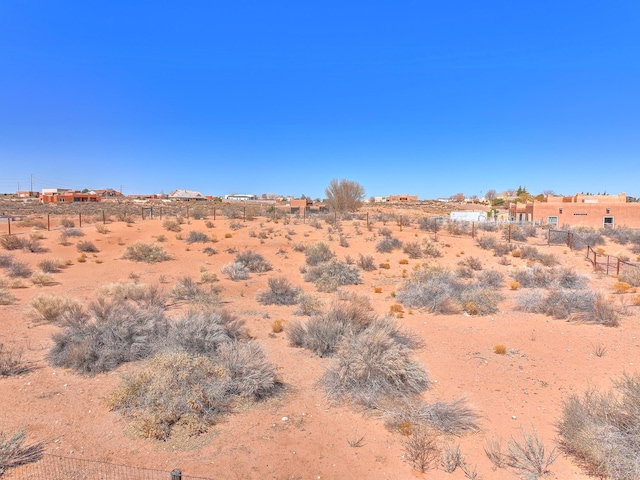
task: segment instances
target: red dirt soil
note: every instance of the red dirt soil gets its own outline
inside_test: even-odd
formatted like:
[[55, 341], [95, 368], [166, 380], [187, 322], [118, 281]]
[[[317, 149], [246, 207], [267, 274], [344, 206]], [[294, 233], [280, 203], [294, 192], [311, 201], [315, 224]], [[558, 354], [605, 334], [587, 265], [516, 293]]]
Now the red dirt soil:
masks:
[[[11, 252], [17, 259], [27, 261], [33, 268], [44, 257], [71, 260], [72, 264], [54, 276], [56, 284], [38, 288], [25, 279], [26, 288], [10, 290], [18, 298], [12, 305], [0, 306], [0, 344], [24, 350], [24, 358], [37, 367], [28, 374], [0, 379], [0, 431], [10, 433], [25, 426], [29, 441], [47, 440], [46, 453], [165, 470], [181, 468], [184, 474], [204, 477], [242, 479], [424, 478], [465, 479], [460, 469], [449, 475], [441, 469], [419, 474], [403, 457], [400, 433], [387, 430], [379, 417], [367, 415], [347, 405], [332, 406], [316, 383], [331, 360], [288, 345], [286, 328], [296, 306], [261, 306], [255, 298], [271, 276], [284, 275], [307, 292], [315, 292], [314, 285], [304, 282], [298, 267], [304, 264], [304, 254], [293, 250], [292, 243], [325, 240], [340, 259], [362, 253], [374, 255], [376, 263], [388, 262], [391, 269], [362, 272], [363, 284], [342, 288], [369, 296], [377, 313], [385, 316], [395, 301], [393, 295], [416, 264], [427, 260], [410, 260], [407, 266], [398, 262], [407, 256], [400, 250], [383, 254], [374, 252], [381, 221], [369, 232], [361, 221], [359, 236], [350, 220], [342, 222], [350, 247], [339, 246], [337, 233], [328, 241], [327, 223], [319, 230], [299, 221], [287, 224], [255, 220], [232, 232], [229, 220], [218, 218], [210, 229], [199, 219], [183, 225], [182, 237], [194, 230], [217, 236], [216, 255], [202, 254], [203, 244], [188, 245], [163, 228], [161, 219], [108, 224], [109, 233], [99, 234], [93, 224], [82, 227], [86, 235], [65, 247], [58, 243], [59, 231], [43, 232], [45, 253]], [[131, 434], [123, 417], [107, 408], [106, 399], [119, 384], [123, 373], [138, 368], [136, 364], [124, 365], [112, 372], [89, 377], [48, 365], [46, 357], [58, 326], [33, 323], [24, 312], [30, 299], [40, 293], [71, 296], [85, 303], [93, 297], [98, 286], [113, 282], [126, 282], [138, 275], [140, 283], [155, 284], [163, 277], [167, 291], [180, 276], [200, 277], [201, 267], [218, 274], [223, 306], [245, 320], [250, 332], [263, 346], [269, 359], [277, 365], [279, 377], [286, 386], [282, 395], [228, 415], [206, 434], [193, 438], [176, 438], [165, 442], [138, 438]], [[404, 328], [421, 336], [426, 346], [414, 354], [436, 383], [422, 396], [429, 402], [465, 396], [482, 416], [480, 431], [457, 439], [466, 458], [484, 479], [514, 479], [509, 470], [494, 470], [483, 449], [487, 438], [520, 438], [522, 428], [535, 428], [550, 449], [554, 444], [563, 398], [591, 387], [611, 389], [613, 378], [638, 371], [640, 307], [629, 306], [618, 328], [566, 322], [545, 316], [514, 311], [513, 298], [519, 293], [508, 288], [509, 272], [527, 261], [513, 257], [511, 266], [499, 264], [493, 252], [480, 249], [472, 238], [440, 232], [437, 243], [444, 257], [428, 261], [455, 269], [462, 258], [472, 255], [481, 259], [484, 269], [495, 269], [506, 275], [498, 314], [484, 316], [436, 315], [416, 310], [397, 320]], [[221, 266], [234, 260], [235, 254], [224, 252], [228, 247], [257, 249], [274, 265], [274, 272], [252, 274], [247, 281], [232, 282], [219, 271]], [[583, 251], [570, 251], [564, 246], [548, 246], [542, 238], [527, 241], [588, 276], [591, 287], [610, 296], [616, 278], [595, 274]], [[121, 259], [126, 247], [138, 240], [149, 242], [162, 233], [168, 238], [162, 245], [175, 259], [152, 265]], [[550, 468], [558, 479], [588, 479], [570, 459], [561, 455]], [[390, 223], [386, 226], [402, 241], [421, 240], [426, 234], [415, 225], [402, 227]], [[80, 240], [91, 240], [100, 250], [80, 264], [75, 244]], [[271, 334], [272, 321], [284, 318], [284, 333]], [[263, 242], [248, 233], [274, 228]], [[507, 356], [493, 353], [497, 343], [512, 349]], [[607, 253], [627, 252], [621, 245], [604, 245]], [[607, 348], [602, 358], [592, 353], [597, 343]], [[362, 437], [362, 447], [351, 447], [348, 442]], [[31, 229], [14, 226], [14, 230], [27, 236]], [[327, 302], [336, 294], [316, 293]], [[295, 232], [290, 241], [285, 238], [288, 231]], [[620, 294], [610, 300], [620, 303]]]

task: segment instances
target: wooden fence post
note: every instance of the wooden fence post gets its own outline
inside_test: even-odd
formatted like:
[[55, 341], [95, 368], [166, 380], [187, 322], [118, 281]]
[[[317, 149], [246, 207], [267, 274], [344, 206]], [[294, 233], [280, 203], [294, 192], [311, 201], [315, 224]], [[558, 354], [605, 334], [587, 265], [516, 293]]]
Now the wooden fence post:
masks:
[[620, 258], [617, 258], [616, 275], [617, 276], [619, 276], [620, 268]]
[[213, 212], [214, 222], [216, 219], [216, 208], [214, 205]]
[[551, 228], [550, 230], [549, 228], [548, 233], [548, 246], [550, 246]]
[[102, 214], [103, 224], [106, 224], [106, 219], [105, 212], [106, 211], [102, 210]]
[[475, 239], [475, 222], [472, 222], [472, 228], [471, 235], [472, 239]]
[[79, 227], [82, 227], [82, 213], [79, 213]]
[[508, 243], [512, 242], [511, 241], [511, 224], [509, 224], [508, 227]]
[[141, 217], [143, 221], [145, 219], [144, 212], [144, 207], [141, 207]]
[[50, 231], [50, 215], [48, 212], [47, 217], [47, 231]]
[[366, 220], [367, 230], [369, 227], [369, 212], [367, 212], [366, 215]]
[[9, 216], [7, 217], [8, 229], [8, 235], [11, 235], [11, 217]]
[[182, 473], [180, 469], [175, 469], [171, 471], [170, 476], [171, 476], [170, 479], [173, 480], [181, 480], [182, 478]]
[[243, 206], [243, 222], [247, 223], [246, 222], [246, 206]]

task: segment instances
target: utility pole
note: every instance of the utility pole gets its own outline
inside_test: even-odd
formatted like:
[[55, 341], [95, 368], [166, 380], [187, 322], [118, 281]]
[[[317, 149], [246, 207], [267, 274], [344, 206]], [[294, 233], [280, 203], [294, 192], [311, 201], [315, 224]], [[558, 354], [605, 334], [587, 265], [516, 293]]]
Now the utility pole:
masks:
[[33, 179], [34, 175], [32, 174], [31, 173], [30, 180], [31, 180], [30, 185], [30, 197], [33, 190]]

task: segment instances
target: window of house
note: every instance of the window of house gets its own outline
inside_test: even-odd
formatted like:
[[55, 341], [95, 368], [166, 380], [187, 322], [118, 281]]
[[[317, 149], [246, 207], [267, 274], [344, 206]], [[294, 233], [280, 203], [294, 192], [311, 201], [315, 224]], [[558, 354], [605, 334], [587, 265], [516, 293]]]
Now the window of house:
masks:
[[548, 216], [548, 218], [547, 223], [550, 225], [558, 225], [558, 216]]
[[606, 228], [614, 228], [614, 217], [612, 216], [604, 216], [603, 219], [603, 227]]

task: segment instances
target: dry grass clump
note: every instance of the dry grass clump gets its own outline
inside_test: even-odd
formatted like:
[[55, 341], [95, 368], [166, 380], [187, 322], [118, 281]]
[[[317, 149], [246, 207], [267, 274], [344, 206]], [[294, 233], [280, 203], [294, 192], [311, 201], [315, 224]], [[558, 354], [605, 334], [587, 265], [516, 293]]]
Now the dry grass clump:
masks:
[[226, 312], [201, 311], [188, 313], [172, 325], [159, 348], [160, 352], [153, 357], [145, 368], [125, 378], [122, 387], [115, 391], [110, 402], [111, 409], [122, 411], [125, 416], [131, 419], [132, 425], [139, 435], [150, 438], [167, 439], [175, 427], [181, 426], [191, 434], [203, 433], [214, 423], [219, 415], [232, 409], [234, 399], [238, 397], [256, 400], [273, 395], [279, 388], [274, 366], [268, 360], [259, 344], [248, 340], [243, 321]]
[[551, 290], [532, 290], [521, 293], [516, 299], [516, 309], [529, 312], [545, 314], [560, 319], [566, 319], [582, 323], [590, 323], [613, 327], [619, 325], [620, 313], [614, 304], [607, 299], [603, 294], [594, 292], [590, 289], [564, 289], [559, 288]]
[[498, 354], [499, 355], [505, 355], [507, 352], [507, 348], [505, 345], [501, 344], [498, 344], [494, 346], [494, 353]]
[[319, 314], [322, 310], [324, 303], [316, 296], [310, 293], [301, 292], [297, 298], [297, 302], [298, 308], [294, 311], [294, 315], [311, 316]]
[[316, 266], [322, 263], [328, 262], [335, 257], [335, 255], [327, 244], [321, 241], [320, 241], [308, 246], [304, 250], [306, 260], [306, 264], [312, 266]]
[[56, 283], [52, 274], [41, 272], [36, 272], [31, 275], [30, 280], [32, 284], [41, 287], [55, 284]]
[[272, 322], [272, 332], [275, 333], [279, 333], [283, 331], [284, 327], [284, 322], [286, 322], [282, 319], [277, 319]]
[[24, 374], [32, 370], [31, 365], [24, 361], [22, 357], [22, 349], [8, 349], [0, 342], [0, 377], [5, 376], [5, 377]]
[[16, 298], [9, 290], [6, 286], [2, 285], [0, 285], [0, 305], [9, 305], [13, 303], [16, 299]]
[[503, 286], [504, 282], [504, 278], [502, 274], [495, 270], [486, 270], [477, 275], [477, 280], [478, 284], [483, 287], [488, 288], [499, 289]]
[[239, 263], [247, 268], [249, 272], [256, 273], [264, 273], [273, 269], [272, 264], [259, 253], [253, 250], [246, 250], [237, 254], [235, 259], [235, 263]]
[[519, 283], [523, 288], [549, 288], [553, 280], [553, 277], [549, 269], [537, 264], [535, 264], [530, 267], [526, 267], [516, 270], [512, 275], [513, 279]]
[[469, 268], [474, 271], [478, 271], [482, 270], [482, 263], [480, 259], [480, 258], [472, 256], [468, 256], [463, 259], [463, 260], [459, 262], [459, 265], [468, 267]]
[[6, 250], [18, 250], [24, 248], [27, 239], [16, 235], [4, 235], [0, 237], [0, 245]]
[[227, 276], [230, 280], [235, 281], [244, 280], [249, 278], [249, 270], [244, 264], [236, 262], [232, 262], [221, 266], [221, 272]]
[[[171, 297], [176, 301], [184, 301], [191, 304], [205, 306], [219, 305], [219, 288], [210, 285], [207, 289], [203, 288], [202, 285], [196, 282], [188, 275], [177, 280], [171, 292]], [[215, 276], [215, 273], [206, 272], [202, 273], [208, 273]]]
[[444, 435], [461, 435], [479, 430], [480, 417], [476, 409], [471, 406], [465, 397], [460, 397], [450, 401], [440, 401], [433, 403], [428, 403], [417, 397], [409, 397], [380, 407], [386, 427], [392, 431], [398, 431], [407, 426], [431, 428]]
[[58, 324], [62, 323], [66, 315], [81, 309], [80, 303], [72, 298], [52, 295], [46, 295], [42, 294], [36, 296], [31, 299], [28, 305], [26, 314], [32, 320], [37, 323], [54, 323]]
[[214, 283], [219, 281], [218, 277], [216, 273], [207, 271], [203, 271], [202, 273], [201, 271], [200, 282], [203, 283]]
[[290, 281], [285, 277], [273, 277], [268, 279], [268, 289], [258, 293], [257, 298], [258, 303], [265, 305], [292, 305], [297, 303], [299, 294], [301, 293], [301, 289], [297, 287], [293, 287]]
[[44, 259], [40, 261], [37, 265], [40, 270], [45, 273], [58, 273], [62, 269], [66, 267], [64, 260], [57, 258], [51, 259]]
[[127, 260], [131, 260], [136, 262], [153, 263], [157, 263], [170, 260], [171, 256], [160, 246], [152, 243], [148, 243], [137, 241], [134, 245], [128, 246], [125, 251], [122, 258]]
[[634, 287], [640, 287], [640, 267], [637, 266], [633, 268], [623, 268], [618, 277], [618, 281], [624, 282]]
[[39, 461], [43, 457], [46, 442], [38, 442], [28, 445], [24, 445], [26, 434], [24, 429], [21, 429], [9, 437], [0, 431], [0, 477], [10, 469], [30, 463]]
[[85, 234], [81, 229], [77, 228], [66, 228], [61, 232], [61, 236], [63, 234], [67, 237], [72, 237], [74, 238], [81, 237], [85, 236]]
[[496, 276], [485, 277], [481, 280], [469, 283], [465, 283], [459, 280], [456, 275], [449, 271], [438, 267], [423, 266], [415, 270], [412, 278], [405, 282], [397, 294], [398, 301], [406, 306], [414, 308], [424, 308], [433, 313], [452, 314], [464, 311], [472, 315], [484, 315], [497, 311], [497, 305], [502, 298], [491, 283], [497, 280]]
[[333, 259], [333, 260], [313, 266], [308, 267], [303, 276], [305, 281], [314, 283], [318, 291], [325, 292], [335, 292], [339, 286], [348, 285], [356, 285], [362, 282], [358, 268], [355, 266], [351, 266], [342, 261]]
[[530, 433], [522, 429], [522, 440], [518, 440], [512, 437], [507, 443], [507, 448], [504, 452], [501, 439], [494, 439], [487, 441], [484, 449], [487, 456], [493, 464], [495, 468], [507, 468], [511, 469], [513, 474], [521, 478], [530, 479], [536, 479], [547, 476], [552, 476], [550, 466], [554, 463], [558, 456], [555, 448], [548, 450], [534, 428]]
[[377, 269], [375, 264], [374, 257], [370, 255], [363, 255], [361, 252], [356, 263], [357, 266], [364, 271], [373, 271]]
[[422, 248], [419, 242], [415, 241], [416, 242], [408, 242], [404, 244], [403, 251], [406, 254], [412, 259], [417, 259], [422, 257]]
[[402, 444], [405, 453], [405, 457], [412, 465], [414, 469], [423, 473], [437, 466], [437, 463], [441, 455], [441, 450], [437, 432], [432, 429], [423, 427], [417, 427], [412, 429], [402, 440]]
[[388, 326], [388, 320], [379, 320], [358, 332], [344, 332], [342, 340], [336, 345], [334, 361], [326, 370], [320, 381], [329, 397], [338, 402], [346, 401], [368, 407], [374, 407], [384, 400], [406, 397], [420, 393], [429, 388], [431, 382], [425, 369], [411, 358], [411, 351], [406, 342], [398, 339]]
[[143, 307], [151, 307], [164, 308], [166, 303], [167, 297], [158, 285], [148, 285], [132, 282], [123, 283], [113, 283], [104, 285], [98, 289], [98, 293], [103, 296], [111, 297], [114, 301], [119, 302], [131, 301]]
[[209, 236], [206, 233], [197, 231], [190, 231], [187, 236], [188, 237], [184, 240], [188, 244], [199, 243], [208, 243], [210, 240]]
[[438, 258], [442, 256], [442, 254], [438, 248], [437, 248], [436, 244], [426, 238], [423, 242], [423, 253], [425, 257], [434, 258]]
[[557, 426], [560, 438], [559, 445], [562, 452], [574, 458], [589, 475], [617, 480], [630, 480], [640, 478], [640, 458], [637, 454], [640, 450], [640, 374], [629, 375], [625, 374], [621, 378], [614, 381], [615, 391], [603, 392], [592, 389], [581, 395], [574, 394], [564, 401], [562, 416]]
[[162, 226], [165, 230], [173, 232], [178, 233], [182, 231], [182, 227], [180, 225], [181, 222], [177, 221], [179, 220], [169, 219], [165, 219], [163, 222]]
[[612, 285], [612, 288], [615, 294], [624, 294], [630, 292], [632, 289], [631, 285], [628, 283], [620, 281], [617, 282]]

